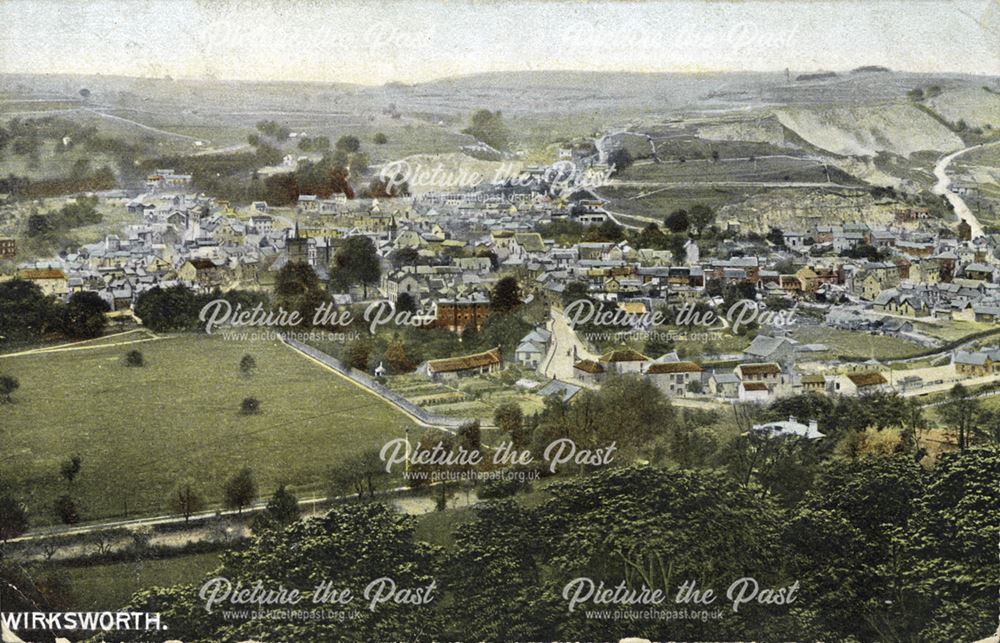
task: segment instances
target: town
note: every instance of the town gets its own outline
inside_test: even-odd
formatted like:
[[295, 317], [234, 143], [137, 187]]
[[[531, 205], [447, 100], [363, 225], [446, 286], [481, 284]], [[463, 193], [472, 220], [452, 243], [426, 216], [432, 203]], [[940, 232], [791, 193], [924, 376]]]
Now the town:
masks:
[[[474, 640], [665, 640], [996, 641], [996, 546], [1000, 431], [1000, 79], [986, 54], [996, 50], [990, 20], [931, 3], [902, 13], [883, 1], [829, 7], [791, 0], [778, 20], [771, 3], [575, 3], [571, 12], [549, 3], [321, 3], [222, 5], [161, 0], [115, 9], [13, 0], [0, 4], [9, 56], [0, 75], [0, 639], [12, 641], [80, 639], [245, 641]], [[155, 628], [117, 630], [114, 616], [144, 615]], [[706, 34], [675, 47], [695, 24]], [[759, 47], [737, 44], [753, 28]]]
[[[337, 306], [365, 305], [381, 300], [412, 313], [416, 327], [442, 328], [459, 335], [481, 331], [490, 316], [492, 290], [505, 275], [515, 277], [521, 297], [548, 303], [532, 330], [497, 353], [456, 355], [426, 362], [421, 369], [432, 381], [495, 372], [510, 362], [535, 374], [522, 385], [543, 395], [567, 395], [613, 374], [640, 374], [671, 398], [721, 402], [736, 400], [760, 402], [809, 391], [850, 396], [889, 390], [911, 397], [944, 390], [960, 380], [983, 385], [1000, 378], [999, 351], [989, 340], [1000, 313], [998, 237], [973, 234], [967, 220], [946, 227], [916, 209], [899, 207], [886, 225], [813, 223], [796, 230], [771, 228], [765, 235], [741, 232], [739, 221], [703, 220], [695, 232], [685, 211], [666, 214], [662, 228], [686, 235], [684, 242], [669, 241], [656, 223], [641, 228], [618, 221], [596, 189], [562, 185], [557, 193], [543, 177], [587, 174], [595, 166], [607, 169], [609, 152], [584, 156], [560, 149], [557, 165], [527, 168], [538, 179], [524, 186], [490, 184], [459, 192], [426, 191], [418, 196], [349, 199], [341, 192], [326, 198], [302, 193], [293, 207], [271, 207], [261, 200], [242, 207], [194, 191], [190, 176], [159, 168], [146, 178], [145, 191], [132, 197], [120, 190], [65, 199], [71, 206], [95, 198], [135, 219], [116, 234], [61, 255], [19, 264], [7, 277], [33, 282], [46, 294], [68, 301], [76, 293], [95, 292], [118, 324], [140, 323], [133, 311], [145, 292], [182, 286], [196, 293], [240, 289], [270, 291], [280, 270], [291, 262], [308, 266], [328, 286], [330, 265], [348, 238], [370, 239], [379, 276], [368, 283], [353, 283], [332, 297]], [[687, 342], [684, 311], [724, 311], [743, 299], [776, 323], [716, 330], [719, 341]], [[578, 301], [603, 311], [604, 318], [566, 325], [563, 308]], [[871, 338], [871, 352], [811, 340], [822, 334]], [[579, 240], [559, 243], [547, 232], [566, 229]], [[796, 321], [781, 324], [780, 311], [799, 305]], [[669, 331], [678, 341], [635, 341]], [[384, 364], [356, 364], [373, 374], [385, 374]], [[603, 327], [611, 332], [582, 333], [571, 326]], [[7, 256], [16, 255], [16, 239], [4, 239]], [[681, 312], [680, 326], [664, 322]], [[566, 157], [578, 159], [568, 171]], [[963, 343], [948, 341], [965, 333]]]

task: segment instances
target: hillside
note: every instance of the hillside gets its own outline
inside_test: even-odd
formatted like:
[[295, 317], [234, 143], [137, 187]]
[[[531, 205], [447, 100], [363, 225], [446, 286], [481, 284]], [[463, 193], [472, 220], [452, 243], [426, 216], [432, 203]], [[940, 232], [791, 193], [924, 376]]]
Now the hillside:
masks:
[[779, 109], [774, 112], [782, 124], [812, 145], [838, 155], [849, 156], [874, 156], [881, 152], [890, 152], [906, 156], [921, 150], [950, 151], [964, 146], [962, 140], [937, 120], [910, 104], [900, 103], [885, 105], [793, 107]]
[[[988, 124], [995, 128], [1000, 128], [1000, 94], [990, 92], [980, 87], [971, 87], [946, 92], [927, 101], [928, 106], [947, 120], [953, 123], [963, 120], [971, 127], [980, 127]], [[1000, 87], [994, 90], [1000, 92]]]

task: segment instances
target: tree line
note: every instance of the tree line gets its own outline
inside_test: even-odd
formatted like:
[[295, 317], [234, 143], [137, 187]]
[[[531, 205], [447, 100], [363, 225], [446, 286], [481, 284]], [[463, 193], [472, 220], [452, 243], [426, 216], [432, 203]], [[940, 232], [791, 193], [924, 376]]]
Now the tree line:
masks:
[[[873, 456], [825, 465], [802, 500], [789, 507], [718, 472], [637, 465], [604, 470], [549, 486], [541, 503], [524, 504], [511, 499], [481, 502], [468, 520], [452, 529], [450, 546], [427, 544], [415, 535], [416, 521], [376, 501], [337, 507], [324, 516], [259, 529], [247, 546], [223, 554], [220, 574], [234, 582], [297, 585], [305, 578], [324, 578], [359, 592], [373, 579], [389, 576], [401, 587], [422, 587], [435, 581], [436, 599], [422, 605], [382, 605], [347, 622], [251, 620], [232, 623], [218, 611], [208, 614], [198, 596], [199, 583], [140, 591], [128, 604], [129, 611], [160, 611], [176, 637], [265, 639], [277, 632], [296, 640], [431, 639], [520, 640], [617, 640], [637, 633], [652, 639], [719, 640], [973, 640], [987, 635], [995, 628], [996, 514], [1000, 507], [994, 484], [1000, 461], [996, 450], [945, 454], [927, 471], [903, 454]], [[720, 619], [593, 619], [584, 608], [569, 612], [563, 588], [573, 579], [585, 577], [612, 587], [661, 589], [668, 598], [659, 609], [672, 610], [678, 586], [686, 582], [723, 595], [730, 584], [749, 575], [763, 588], [797, 586], [796, 598], [784, 604], [745, 603], [735, 612], [726, 600], [714, 601], [723, 611]]]

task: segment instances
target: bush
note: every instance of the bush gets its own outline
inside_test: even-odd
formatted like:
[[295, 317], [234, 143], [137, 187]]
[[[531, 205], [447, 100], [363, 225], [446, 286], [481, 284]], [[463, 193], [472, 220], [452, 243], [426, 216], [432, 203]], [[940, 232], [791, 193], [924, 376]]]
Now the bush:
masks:
[[244, 415], [255, 415], [260, 413], [260, 403], [255, 397], [247, 397], [242, 400], [240, 412]]
[[257, 365], [255, 359], [252, 355], [247, 354], [242, 357], [239, 367], [241, 374], [247, 376], [251, 375], [256, 368]]
[[144, 357], [141, 351], [135, 350], [130, 350], [125, 357], [125, 365], [129, 367], [144, 367]]
[[20, 385], [18, 380], [14, 377], [9, 375], [2, 375], [0, 378], [0, 403], [9, 403], [13, 400], [11, 396], [14, 391], [18, 389]]
[[530, 483], [516, 478], [499, 478], [485, 481], [480, 488], [478, 492], [478, 497], [482, 499], [499, 499], [513, 497], [517, 492], [530, 490]]
[[70, 525], [78, 523], [80, 520], [79, 510], [76, 503], [70, 495], [65, 494], [58, 497], [55, 502], [53, 507], [55, 515], [65, 524]]

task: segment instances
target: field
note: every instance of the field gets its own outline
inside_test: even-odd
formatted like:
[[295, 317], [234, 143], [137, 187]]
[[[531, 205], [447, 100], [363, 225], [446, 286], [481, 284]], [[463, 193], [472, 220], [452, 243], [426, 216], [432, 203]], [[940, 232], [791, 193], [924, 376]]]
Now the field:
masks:
[[[223, 481], [244, 465], [253, 469], [264, 497], [282, 482], [293, 486], [300, 496], [324, 492], [324, 471], [350, 455], [400, 436], [414, 423], [398, 410], [277, 342], [226, 341], [219, 337], [185, 335], [135, 345], [144, 353], [146, 365], [140, 369], [123, 366], [124, 346], [0, 357], [0, 371], [20, 379], [14, 404], [0, 406], [0, 441], [3, 445], [3, 477], [28, 505], [33, 525], [52, 523], [52, 501], [69, 488], [59, 473], [60, 463], [74, 455], [82, 457], [82, 471], [71, 486], [84, 520], [167, 513], [167, 495], [180, 478], [193, 478], [211, 506], [220, 502]], [[242, 398], [255, 396], [261, 403], [261, 414], [245, 417], [238, 412]], [[259, 367], [251, 377], [241, 376], [237, 367], [243, 354], [253, 354]]]
[[931, 324], [920, 322], [914, 323], [914, 329], [919, 332], [938, 338], [945, 341], [954, 341], [975, 333], [990, 329], [994, 326], [990, 323], [966, 321], [946, 321], [939, 324]]
[[633, 165], [615, 177], [624, 181], [642, 181], [672, 183], [759, 182], [774, 183], [795, 182], [824, 183], [830, 181], [837, 183], [855, 183], [852, 178], [818, 160], [781, 155], [756, 157], [722, 158], [717, 161], [698, 159], [687, 160], [683, 162], [670, 160], [659, 163], [646, 163]]
[[116, 610], [126, 605], [135, 592], [154, 586], [169, 586], [179, 584], [197, 584], [220, 564], [219, 555], [215, 553], [189, 554], [163, 559], [108, 564], [79, 567], [65, 569], [70, 579], [71, 589], [76, 599], [75, 606], [82, 610]]
[[924, 349], [916, 344], [892, 336], [872, 335], [862, 332], [840, 330], [817, 326], [803, 326], [794, 331], [794, 339], [802, 343], [821, 343], [830, 347], [828, 352], [810, 354], [815, 359], [831, 359], [841, 355], [858, 358], [871, 359], [888, 359], [905, 357], [919, 353]]
[[641, 217], [653, 219], [660, 224], [669, 212], [678, 209], [688, 209], [697, 204], [703, 204], [716, 209], [728, 204], [736, 203], [763, 189], [751, 187], [737, 189], [733, 187], [689, 186], [666, 189], [613, 186], [599, 188], [600, 195], [611, 200], [608, 209], [616, 213], [624, 213], [624, 222], [642, 227], [649, 223]]

